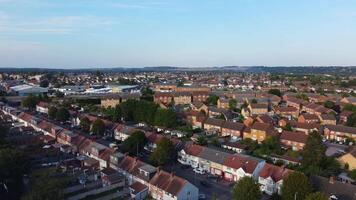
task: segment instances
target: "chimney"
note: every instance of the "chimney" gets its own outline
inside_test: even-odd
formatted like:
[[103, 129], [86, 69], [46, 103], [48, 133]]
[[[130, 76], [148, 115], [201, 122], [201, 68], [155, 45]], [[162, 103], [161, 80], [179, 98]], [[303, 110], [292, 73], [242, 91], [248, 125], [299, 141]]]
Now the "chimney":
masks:
[[336, 179], [336, 177], [334, 176], [330, 176], [329, 181], [330, 184], [334, 184]]
[[159, 173], [161, 169], [161, 167], [160, 166], [156, 167], [157, 174], [158, 173]]

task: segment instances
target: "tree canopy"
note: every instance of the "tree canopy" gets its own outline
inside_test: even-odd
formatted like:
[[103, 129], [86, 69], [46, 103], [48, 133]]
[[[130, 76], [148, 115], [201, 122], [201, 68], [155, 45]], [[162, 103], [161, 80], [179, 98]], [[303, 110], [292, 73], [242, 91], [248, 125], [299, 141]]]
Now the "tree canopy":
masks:
[[172, 128], [176, 126], [177, 124], [177, 118], [176, 114], [173, 110], [169, 109], [164, 109], [158, 108], [157, 112], [155, 116], [155, 119], [154, 124], [158, 126], [163, 126], [168, 128]]
[[93, 123], [91, 128], [91, 132], [96, 135], [100, 135], [100, 136], [104, 135], [104, 134], [106, 130], [105, 123], [102, 121], [104, 120], [102, 120], [98, 118], [99, 119], [96, 119]]
[[141, 152], [143, 148], [146, 144], [147, 143], [147, 139], [144, 133], [140, 131], [135, 131], [137, 132], [132, 133], [127, 139], [123, 141], [121, 148], [121, 149], [124, 153], [128, 153], [131, 155], [136, 155], [137, 157], [137, 153]]
[[271, 89], [267, 92], [270, 94], [271, 94], [281, 97], [282, 95], [281, 91], [278, 89]]
[[27, 108], [32, 109], [36, 108], [37, 103], [40, 101], [40, 98], [36, 96], [32, 95], [27, 96], [25, 99], [22, 100], [21, 105], [23, 107]]
[[246, 177], [241, 178], [234, 186], [232, 190], [232, 194], [233, 200], [259, 200], [261, 197], [261, 192], [259, 188], [259, 185], [250, 177], [244, 176]]
[[85, 131], [89, 131], [90, 129], [91, 124], [90, 120], [86, 117], [82, 117], [84, 118], [80, 119], [80, 125], [81, 129]]
[[312, 187], [308, 179], [303, 173], [298, 172], [294, 172], [290, 174], [283, 180], [283, 184], [281, 189], [282, 195], [282, 199], [285, 200], [304, 200], [306, 196], [310, 194], [312, 191]]
[[154, 165], [158, 165], [158, 166], [166, 164], [169, 161], [173, 159], [175, 151], [174, 145], [173, 145], [172, 141], [165, 137], [163, 137], [158, 141], [157, 146], [153, 153], [150, 156], [150, 160]]
[[219, 98], [217, 95], [211, 94], [213, 95], [209, 95], [209, 97], [207, 99], [207, 103], [210, 105], [217, 105], [217, 102]]
[[356, 112], [355, 112], [349, 116], [346, 123], [347, 126], [356, 127]]
[[69, 111], [66, 108], [62, 107], [61, 108], [60, 107], [56, 113], [56, 120], [63, 122], [67, 121], [69, 119], [70, 115]]
[[56, 107], [52, 106], [48, 109], [48, 117], [51, 119], [55, 119], [56, 118], [56, 114], [58, 110]]

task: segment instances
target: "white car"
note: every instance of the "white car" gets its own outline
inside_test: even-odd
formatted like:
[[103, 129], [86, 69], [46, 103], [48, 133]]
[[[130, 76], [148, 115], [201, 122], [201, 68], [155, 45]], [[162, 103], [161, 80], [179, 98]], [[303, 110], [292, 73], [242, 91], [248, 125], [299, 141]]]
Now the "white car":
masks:
[[205, 174], [205, 171], [203, 169], [199, 168], [194, 168], [193, 171], [198, 174]]

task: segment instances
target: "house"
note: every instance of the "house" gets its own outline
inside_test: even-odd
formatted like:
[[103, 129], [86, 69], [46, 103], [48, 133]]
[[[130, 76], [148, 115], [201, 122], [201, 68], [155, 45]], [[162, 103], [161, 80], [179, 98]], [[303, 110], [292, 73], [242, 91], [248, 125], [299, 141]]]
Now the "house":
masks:
[[225, 122], [225, 120], [212, 118], [207, 118], [204, 122], [203, 128], [208, 131], [211, 132], [215, 133], [219, 133], [221, 132], [221, 128], [222, 126]]
[[204, 113], [202, 112], [192, 110], [186, 114], [186, 118], [187, 122], [188, 123], [192, 125], [192, 127], [198, 128], [202, 128], [203, 126], [203, 122], [205, 121], [206, 117]]
[[243, 135], [244, 124], [236, 122], [228, 121], [227, 121], [223, 123], [221, 129], [221, 136], [227, 136], [236, 137], [234, 138], [242, 137]]
[[307, 139], [308, 136], [303, 132], [284, 131], [282, 131], [280, 138], [280, 142], [282, 146], [283, 147], [287, 149], [289, 149], [289, 148], [295, 151], [299, 151], [303, 149], [306, 143]]
[[200, 91], [196, 90], [198, 91], [191, 91], [192, 99], [192, 101], [197, 101], [204, 102], [208, 99], [210, 92], [210, 88], [204, 88], [204, 89]]
[[175, 105], [183, 105], [190, 104], [192, 101], [192, 97], [191, 93], [187, 92], [174, 92], [172, 93], [173, 97], [173, 100]]
[[337, 122], [335, 115], [331, 114], [321, 114], [323, 115], [319, 115], [319, 118], [322, 125], [328, 125], [326, 124], [332, 125], [336, 125], [336, 120]]
[[205, 112], [206, 115], [208, 112], [208, 106], [203, 103], [204, 102], [198, 101], [193, 101], [190, 105], [191, 109], [195, 111], [201, 112]]
[[293, 171], [286, 168], [266, 163], [263, 167], [258, 176], [258, 182], [260, 186], [261, 191], [269, 195], [276, 193], [280, 194], [282, 185], [283, 185], [283, 179], [287, 177], [289, 174], [293, 172]]
[[319, 119], [318, 115], [314, 114], [304, 113], [305, 114], [301, 114], [298, 118], [298, 122], [303, 123], [319, 123]]
[[114, 96], [116, 97], [112, 96], [114, 97], [108, 97], [101, 99], [101, 106], [105, 108], [110, 108], [108, 107], [115, 108], [117, 104], [118, 105], [119, 105], [121, 101], [121, 100], [120, 96]]
[[103, 188], [104, 187], [112, 185], [115, 185], [123, 187], [125, 184], [125, 177], [120, 173], [118, 171], [113, 169], [109, 167], [105, 168], [100, 171]]
[[277, 114], [283, 117], [290, 118], [288, 119], [294, 118], [298, 118], [299, 114], [299, 109], [295, 107], [278, 107], [276, 110], [276, 114]]
[[342, 165], [348, 164], [349, 168], [349, 170], [353, 170], [356, 169], [356, 147], [353, 147], [350, 152], [349, 152], [338, 158], [338, 161], [342, 164], [344, 164]]
[[258, 103], [250, 103], [248, 109], [249, 107], [250, 113], [250, 114], [254, 116], [255, 115], [260, 115], [268, 113], [268, 104]]
[[208, 114], [209, 117], [217, 117], [224, 116], [225, 120], [226, 119], [230, 118], [231, 114], [231, 112], [229, 110], [221, 108], [213, 107], [215, 106], [211, 106], [207, 109], [209, 109]]
[[287, 107], [288, 106], [293, 107], [299, 110], [304, 103], [305, 105], [305, 101], [302, 100], [295, 97], [288, 97], [286, 100]]
[[152, 198], [160, 200], [195, 200], [199, 198], [199, 189], [195, 186], [186, 180], [173, 174], [174, 173], [169, 173], [162, 170], [158, 170], [154, 177], [150, 180], [149, 185], [149, 191], [152, 197]]
[[219, 98], [217, 102], [217, 108], [229, 109], [229, 99], [223, 98]]
[[340, 125], [326, 125], [324, 129], [324, 133], [325, 137], [329, 140], [335, 140], [339, 142], [345, 142], [347, 138], [351, 138], [354, 140], [356, 140], [356, 129], [355, 127], [351, 127]]
[[221, 145], [223, 146], [220, 147], [231, 150], [237, 153], [242, 154], [246, 153], [248, 150], [248, 146], [240, 143], [238, 142], [227, 142]]
[[133, 133], [139, 130], [135, 128], [135, 127], [122, 124], [120, 124], [115, 128], [114, 133], [114, 137], [115, 139], [120, 141], [124, 141]]
[[292, 121], [289, 122], [289, 123], [292, 127], [293, 128], [297, 131], [304, 132], [306, 134], [308, 134], [314, 131], [320, 132], [321, 131], [321, 127], [320, 124], [312, 123], [303, 123]]
[[133, 200], [143, 200], [147, 197], [148, 193], [148, 188], [149, 187], [139, 182], [136, 182], [129, 186], [130, 194], [130, 195]]
[[250, 132], [245, 131], [243, 137], [245, 138], [249, 138], [253, 140], [258, 141], [259, 143], [265, 140], [267, 137], [274, 136], [276, 133], [272, 126], [269, 124], [257, 122], [255, 122], [252, 126], [250, 130]]
[[45, 102], [41, 101], [36, 105], [36, 111], [41, 113], [48, 114], [49, 104]]
[[192, 167], [193, 168], [202, 168], [201, 164], [200, 166], [200, 161], [199, 156], [205, 147], [199, 146], [201, 145], [189, 144], [191, 145], [186, 145], [182, 150], [178, 152], [178, 162], [179, 162], [184, 165], [188, 165]]
[[273, 118], [266, 114], [262, 114], [264, 115], [260, 115], [256, 117], [256, 120], [261, 123], [274, 124], [274, 122]]
[[228, 181], [237, 181], [241, 178], [247, 176], [257, 180], [259, 172], [263, 167], [265, 165], [265, 161], [264, 160], [241, 154], [237, 154], [233, 155], [228, 155], [225, 160], [223, 164], [224, 179]]
[[344, 97], [344, 98], [339, 101], [346, 104], [349, 104], [356, 105], [356, 97]]
[[345, 110], [341, 112], [339, 116], [340, 118], [340, 122], [342, 123], [346, 123], [348, 119], [353, 113], [352, 111]]
[[173, 99], [173, 96], [170, 91], [169, 93], [167, 92], [155, 92], [154, 97], [154, 102], [157, 103], [161, 102], [165, 104], [167, 104], [171, 103]]

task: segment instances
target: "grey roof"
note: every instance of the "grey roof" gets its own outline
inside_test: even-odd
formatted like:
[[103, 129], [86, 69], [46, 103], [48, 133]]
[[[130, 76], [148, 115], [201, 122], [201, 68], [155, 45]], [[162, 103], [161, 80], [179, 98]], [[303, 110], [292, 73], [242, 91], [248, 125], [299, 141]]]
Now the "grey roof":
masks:
[[226, 158], [230, 155], [233, 155], [228, 153], [220, 151], [210, 148], [207, 147], [202, 149], [204, 150], [201, 152], [199, 157], [203, 158], [203, 159], [211, 161], [216, 163], [223, 164]]

